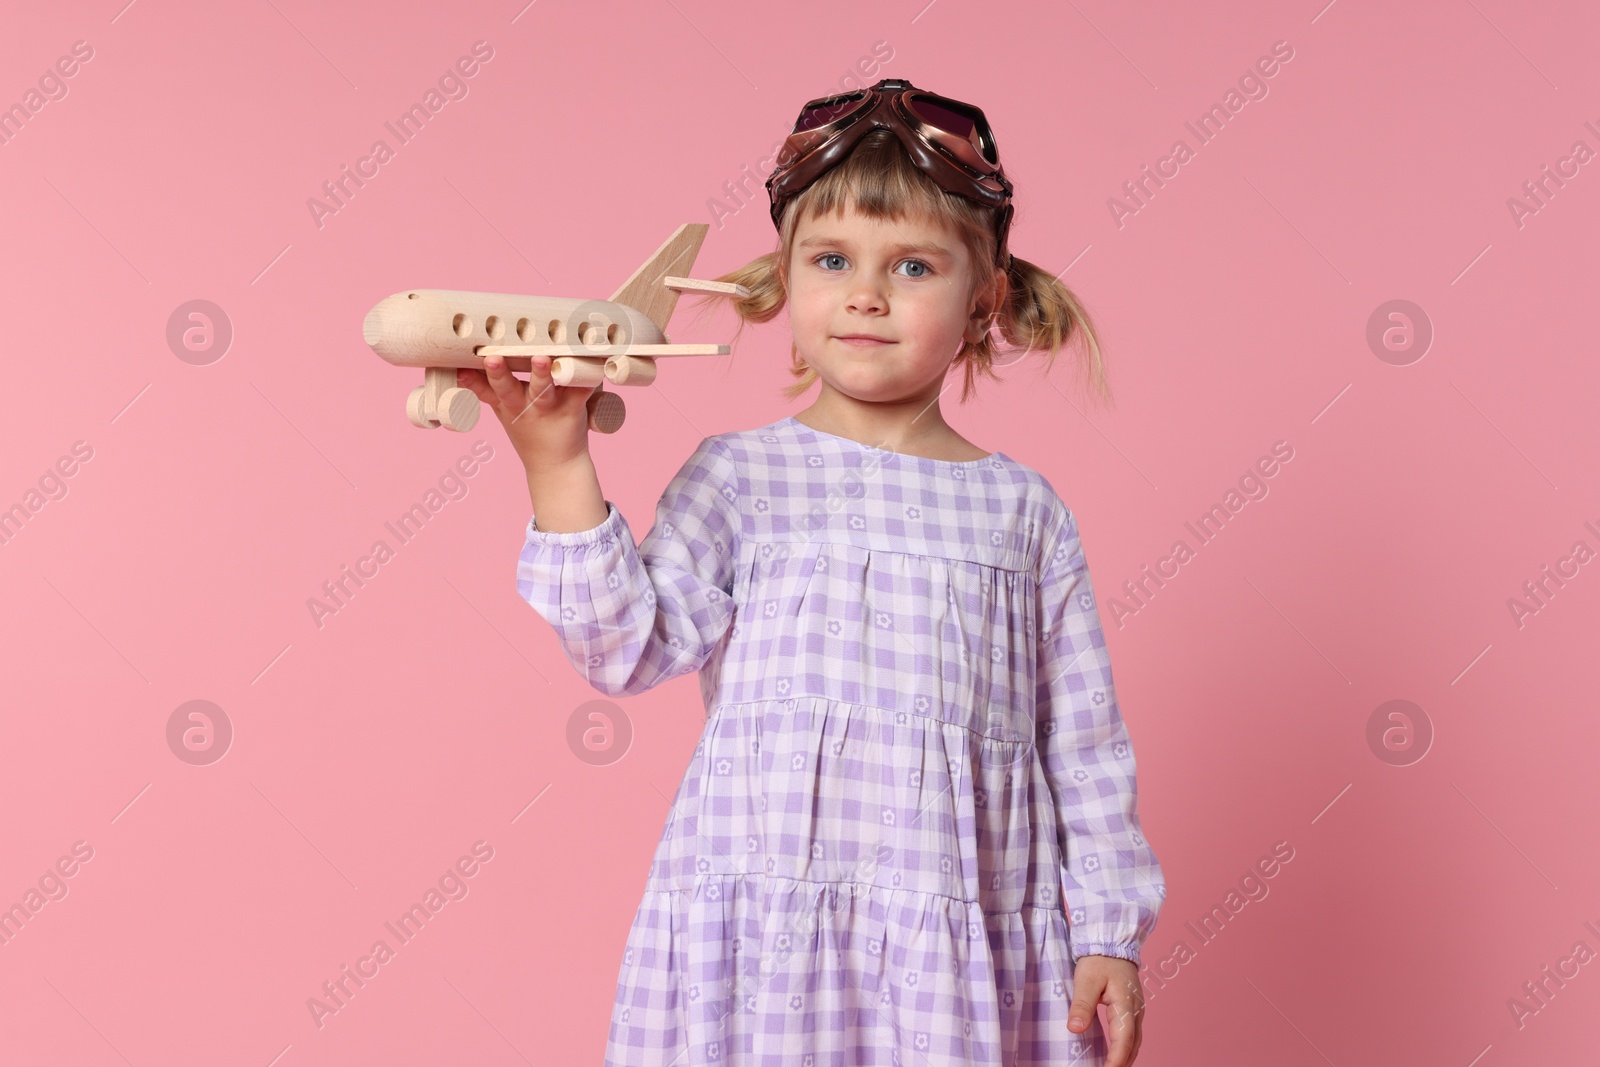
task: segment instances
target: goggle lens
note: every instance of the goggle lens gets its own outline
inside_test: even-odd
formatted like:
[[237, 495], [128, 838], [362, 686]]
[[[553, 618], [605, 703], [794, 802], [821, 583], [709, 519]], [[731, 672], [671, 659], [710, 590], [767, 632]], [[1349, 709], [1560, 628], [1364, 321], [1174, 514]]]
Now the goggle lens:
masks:
[[970, 142], [983, 158], [992, 165], [997, 163], [997, 155], [985, 121], [981, 114], [955, 108], [948, 102], [922, 94], [913, 94], [907, 103], [910, 109], [920, 120]]
[[866, 94], [858, 92], [850, 94], [824, 99], [807, 106], [796, 121], [792, 133], [802, 133], [835, 121], [853, 111]]

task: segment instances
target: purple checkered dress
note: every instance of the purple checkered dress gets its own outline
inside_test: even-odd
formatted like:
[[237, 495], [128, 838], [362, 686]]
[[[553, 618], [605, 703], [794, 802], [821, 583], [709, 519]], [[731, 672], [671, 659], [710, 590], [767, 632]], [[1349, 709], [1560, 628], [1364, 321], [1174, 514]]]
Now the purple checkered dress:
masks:
[[972, 462], [934, 460], [873, 448], [784, 419], [766, 427], [705, 438], [660, 497], [655, 525], [639, 546], [615, 505], [593, 530], [549, 534], [529, 525], [517, 572], [519, 593], [554, 627], [568, 659], [602, 694], [628, 696], [696, 670], [709, 718], [678, 790], [626, 942], [606, 1050], [607, 1067], [760, 1067], [1101, 1065], [1107, 1046], [1098, 1018], [1082, 1037], [1067, 1030], [1075, 958], [1092, 953], [1137, 960], [1165, 897], [1164, 875], [1137, 819], [1134, 757], [1120, 713], [1076, 520], [1040, 473], [1000, 453]]

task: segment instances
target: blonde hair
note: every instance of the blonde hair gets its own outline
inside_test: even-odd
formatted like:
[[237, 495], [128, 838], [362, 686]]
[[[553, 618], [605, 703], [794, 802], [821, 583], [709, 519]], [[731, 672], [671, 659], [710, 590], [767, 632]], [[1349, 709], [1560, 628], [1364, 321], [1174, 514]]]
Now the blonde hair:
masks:
[[[896, 221], [911, 216], [947, 226], [959, 234], [967, 250], [973, 285], [966, 297], [1000, 287], [997, 309], [990, 312], [992, 325], [977, 344], [964, 340], [954, 362], [964, 364], [965, 380], [960, 402], [966, 402], [980, 373], [1000, 381], [994, 370], [994, 359], [1002, 352], [993, 339], [996, 326], [1004, 342], [1020, 351], [1045, 350], [1047, 371], [1058, 353], [1076, 334], [1082, 341], [1078, 372], [1102, 399], [1111, 400], [1100, 347], [1090, 316], [1070, 289], [1041, 267], [1013, 255], [1008, 270], [996, 262], [995, 209], [945, 191], [916, 166], [891, 130], [873, 130], [858, 143], [849, 156], [820, 177], [784, 207], [777, 249], [715, 279], [744, 285], [751, 292], [747, 298], [712, 296], [701, 299], [729, 299], [740, 320], [735, 341], [746, 323], [764, 323], [775, 317], [787, 303], [787, 271], [799, 219], [844, 213], [848, 205], [869, 218]], [[797, 345], [791, 344], [791, 374], [800, 380], [782, 390], [792, 400], [818, 380], [817, 373], [800, 360]]]

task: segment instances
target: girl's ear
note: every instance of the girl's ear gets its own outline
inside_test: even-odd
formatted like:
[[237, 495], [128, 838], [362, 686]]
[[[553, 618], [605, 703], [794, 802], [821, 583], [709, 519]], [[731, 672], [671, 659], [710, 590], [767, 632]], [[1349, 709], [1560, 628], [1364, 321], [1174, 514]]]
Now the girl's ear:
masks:
[[974, 345], [981, 343], [989, 331], [998, 303], [1000, 286], [1004, 284], [1005, 277], [1003, 272], [998, 274], [990, 288], [975, 295], [973, 308], [969, 316], [964, 332], [964, 339]]

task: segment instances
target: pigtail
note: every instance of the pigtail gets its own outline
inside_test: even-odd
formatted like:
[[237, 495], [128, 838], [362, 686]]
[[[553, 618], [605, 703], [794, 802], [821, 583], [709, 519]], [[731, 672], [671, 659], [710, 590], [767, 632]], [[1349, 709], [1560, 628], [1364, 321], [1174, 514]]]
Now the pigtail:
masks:
[[[1109, 403], [1112, 399], [1099, 340], [1089, 313], [1069, 287], [1037, 265], [1012, 254], [1005, 272], [1004, 289], [990, 330], [978, 344], [964, 343], [956, 361], [965, 364], [965, 380], [961, 400], [966, 401], [980, 373], [999, 381], [995, 366], [1009, 366], [1031, 351], [1045, 352], [1047, 373], [1060, 351], [1076, 339], [1083, 354], [1076, 364], [1080, 386], [1087, 385], [1092, 394]], [[996, 333], [1006, 347], [996, 344]]]

